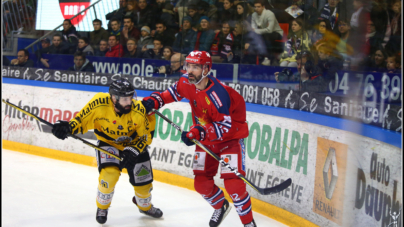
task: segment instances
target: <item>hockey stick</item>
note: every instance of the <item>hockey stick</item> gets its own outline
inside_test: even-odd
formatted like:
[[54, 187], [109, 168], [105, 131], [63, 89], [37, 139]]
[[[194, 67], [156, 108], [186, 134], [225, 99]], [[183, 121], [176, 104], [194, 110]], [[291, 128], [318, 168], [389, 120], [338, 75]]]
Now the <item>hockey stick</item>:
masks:
[[[251, 187], [259, 193], [263, 195], [268, 195], [280, 192], [290, 186], [292, 182], [291, 178], [290, 178], [276, 186], [269, 188], [260, 188], [255, 185], [247, 179], [234, 168], [233, 168], [221, 158], [206, 147], [197, 140], [193, 139], [192, 141], [219, 162], [230, 170]], [[183, 131], [179, 126], [174, 123], [169, 119], [158, 111], [154, 109], [152, 111], [162, 118], [170, 124], [175, 128], [182, 133]]]
[[[101, 148], [100, 148], [93, 144], [75, 135], [71, 134], [68, 135], [68, 136], [81, 141], [85, 144], [96, 149], [121, 161], [122, 161], [122, 159], [115, 155]], [[28, 115], [45, 124], [53, 128], [53, 124], [35, 115], [30, 113], [11, 103], [2, 99], [3, 102], [12, 107], [13, 107], [27, 115]]]

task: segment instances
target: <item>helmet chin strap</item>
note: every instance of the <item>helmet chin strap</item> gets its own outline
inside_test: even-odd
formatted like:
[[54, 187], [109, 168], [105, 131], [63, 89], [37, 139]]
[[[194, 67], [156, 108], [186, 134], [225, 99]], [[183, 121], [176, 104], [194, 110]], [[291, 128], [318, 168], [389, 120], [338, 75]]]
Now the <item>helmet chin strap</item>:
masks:
[[211, 71], [210, 69], [204, 77], [203, 73], [202, 71], [202, 76], [199, 81], [194, 84], [197, 85], [206, 77], [211, 73]]

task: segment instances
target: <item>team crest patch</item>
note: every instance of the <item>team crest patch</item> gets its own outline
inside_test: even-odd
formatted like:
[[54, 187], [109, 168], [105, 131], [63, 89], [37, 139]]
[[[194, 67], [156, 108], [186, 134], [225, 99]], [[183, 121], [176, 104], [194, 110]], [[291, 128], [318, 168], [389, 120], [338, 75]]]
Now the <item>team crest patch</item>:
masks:
[[116, 120], [115, 121], [114, 119], [113, 124], [116, 124]]
[[123, 130], [123, 126], [121, 125], [119, 125], [118, 128], [119, 130]]
[[146, 161], [146, 162], [136, 164], [134, 169], [133, 170], [135, 181], [137, 183], [141, 183], [146, 182], [152, 180], [152, 173], [151, 168], [150, 161]]

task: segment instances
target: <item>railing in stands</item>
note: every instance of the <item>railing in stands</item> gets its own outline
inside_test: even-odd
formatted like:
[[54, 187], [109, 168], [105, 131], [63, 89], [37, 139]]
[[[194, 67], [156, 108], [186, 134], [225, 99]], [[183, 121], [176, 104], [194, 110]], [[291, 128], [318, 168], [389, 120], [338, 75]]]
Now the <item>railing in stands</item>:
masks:
[[[63, 23], [61, 23], [61, 24], [49, 32], [45, 34], [41, 37], [26, 47], [25, 48], [27, 51], [30, 47], [33, 50], [34, 45], [38, 43], [44, 38], [49, 36], [53, 33], [58, 29], [63, 26]], [[95, 2], [94, 3], [83, 10], [79, 12], [75, 15], [73, 17], [69, 18], [71, 20], [75, 18], [87, 10], [90, 10], [88, 9], [93, 8], [95, 17], [94, 19], [98, 18], [97, 17], [97, 14], [95, 9], [95, 5], [102, 1], [103, 0], [99, 0]]]

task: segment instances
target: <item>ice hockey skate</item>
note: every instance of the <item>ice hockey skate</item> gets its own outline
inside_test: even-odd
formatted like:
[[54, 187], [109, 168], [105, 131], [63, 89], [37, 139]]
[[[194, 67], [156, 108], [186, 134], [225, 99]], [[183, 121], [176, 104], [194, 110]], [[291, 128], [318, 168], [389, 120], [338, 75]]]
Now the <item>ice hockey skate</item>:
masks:
[[[140, 213], [150, 216], [154, 218], [158, 218], [162, 217], [163, 213], [160, 209], [153, 206], [153, 204], [152, 204], [150, 209], [146, 211], [144, 211], [140, 209], [139, 210]], [[132, 200], [134, 204], [136, 204], [137, 206], [135, 195]]]
[[99, 224], [103, 224], [106, 223], [107, 219], [108, 211], [107, 209], [103, 209], [97, 208], [96, 219]]
[[221, 208], [215, 210], [209, 223], [209, 226], [212, 227], [216, 227], [220, 225], [223, 220], [227, 215], [230, 212], [231, 208], [229, 205], [229, 202], [225, 199]]
[[244, 227], [257, 227], [257, 225], [256, 225], [254, 220], [251, 220], [253, 221], [249, 223], [244, 225]]

